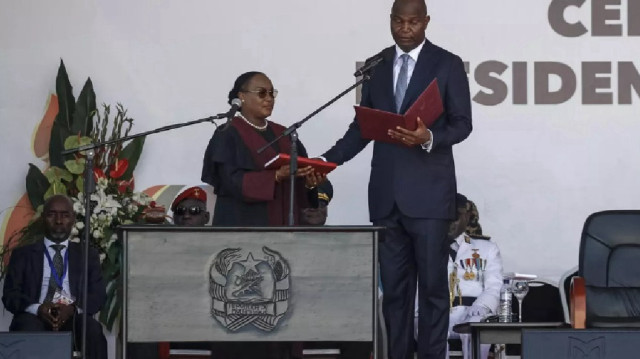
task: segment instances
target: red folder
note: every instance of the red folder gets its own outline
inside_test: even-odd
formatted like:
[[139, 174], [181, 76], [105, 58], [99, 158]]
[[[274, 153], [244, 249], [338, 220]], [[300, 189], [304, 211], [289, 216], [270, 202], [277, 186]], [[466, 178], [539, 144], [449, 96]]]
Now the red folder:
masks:
[[[312, 166], [317, 173], [327, 174], [333, 170], [337, 167], [337, 163], [323, 161], [322, 159], [311, 159], [304, 157], [298, 156], [298, 167], [301, 168], [303, 167]], [[265, 164], [265, 169], [277, 169], [284, 165], [288, 165], [290, 162], [290, 157], [288, 154], [280, 153], [272, 159]]]
[[356, 120], [360, 127], [362, 138], [391, 143], [402, 144], [402, 142], [395, 140], [388, 135], [388, 129], [394, 129], [398, 126], [403, 127], [413, 132], [417, 127], [418, 116], [428, 129], [435, 122], [444, 111], [437, 81], [435, 78], [406, 112], [404, 115], [361, 106], [354, 106], [356, 114]]

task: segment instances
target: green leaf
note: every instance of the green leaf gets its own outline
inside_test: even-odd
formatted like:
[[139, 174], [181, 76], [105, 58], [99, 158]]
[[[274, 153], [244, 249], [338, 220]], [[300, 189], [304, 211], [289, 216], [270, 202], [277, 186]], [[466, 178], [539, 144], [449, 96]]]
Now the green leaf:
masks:
[[107, 286], [107, 298], [104, 306], [100, 313], [99, 320], [108, 328], [106, 329], [112, 330], [115, 321], [119, 318], [122, 306], [121, 292], [118, 289], [121, 284], [121, 280], [114, 280], [109, 282]]
[[41, 172], [39, 168], [29, 162], [29, 169], [26, 178], [26, 188], [29, 199], [33, 208], [35, 209], [44, 204], [44, 196], [50, 185], [48, 180], [46, 176]]
[[64, 149], [66, 150], [71, 149], [90, 144], [93, 142], [92, 138], [85, 136], [72, 135], [68, 137], [67, 137], [64, 142]]
[[44, 205], [39, 205], [36, 209], [35, 211], [34, 218], [40, 217], [42, 214], [44, 207]]
[[72, 133], [86, 136], [90, 135], [93, 129], [93, 118], [96, 112], [96, 98], [91, 79], [88, 78], [78, 98], [73, 115], [73, 124], [71, 128]]
[[56, 91], [58, 99], [59, 111], [54, 121], [51, 131], [51, 138], [49, 148], [49, 159], [52, 166], [62, 167], [64, 159], [61, 153], [64, 141], [71, 133], [73, 118], [73, 114], [75, 111], [75, 100], [73, 94], [73, 90], [68, 77], [63, 61], [61, 60], [56, 79]]
[[79, 193], [84, 191], [84, 179], [82, 176], [78, 176], [76, 180], [76, 187]]
[[50, 183], [57, 182], [65, 181], [70, 182], [74, 179], [70, 172], [62, 168], [58, 167], [50, 167], [44, 171], [44, 174]]
[[54, 195], [61, 194], [66, 195], [67, 193], [66, 187], [62, 182], [55, 180], [54, 180], [45, 194], [44, 197], [45, 200], [49, 198]]
[[62, 126], [69, 131], [73, 128], [73, 114], [75, 111], [75, 100], [73, 94], [73, 90], [68, 77], [63, 61], [61, 60], [56, 79], [56, 90], [58, 98], [59, 112], [54, 122], [58, 122]]
[[[108, 302], [108, 298], [107, 300], [103, 306], [103, 309], [100, 311], [98, 319], [102, 323], [106, 326], [108, 312], [106, 308], [106, 303]], [[106, 328], [109, 330], [110, 330], [110, 328]]]
[[118, 179], [122, 180], [129, 180], [133, 176], [133, 172], [136, 166], [141, 155], [145, 140], [146, 137], [139, 137], [134, 139], [124, 147], [120, 154], [119, 158], [125, 158], [129, 161], [128, 167], [123, 176]]
[[119, 244], [116, 240], [107, 250], [107, 258], [110, 264], [108, 264], [117, 267], [121, 254], [121, 249]]
[[72, 174], [79, 175], [83, 173], [85, 168], [86, 160], [83, 158], [77, 158], [79, 159], [65, 161], [65, 168]]
[[110, 309], [112, 305], [114, 299], [115, 287], [115, 281], [108, 282], [106, 293], [106, 299], [101, 311], [100, 312], [99, 319], [105, 326], [108, 321]]
[[62, 125], [60, 123], [58, 120], [59, 113], [52, 126], [51, 133], [49, 148], [49, 160], [51, 166], [64, 167], [64, 157], [61, 153], [64, 149], [64, 143], [69, 136], [71, 136], [71, 132]]
[[122, 302], [120, 298], [116, 298], [111, 308], [110, 314], [110, 318], [108, 318], [107, 322], [107, 326], [111, 331], [113, 328], [114, 324], [120, 317], [121, 310], [122, 306]]

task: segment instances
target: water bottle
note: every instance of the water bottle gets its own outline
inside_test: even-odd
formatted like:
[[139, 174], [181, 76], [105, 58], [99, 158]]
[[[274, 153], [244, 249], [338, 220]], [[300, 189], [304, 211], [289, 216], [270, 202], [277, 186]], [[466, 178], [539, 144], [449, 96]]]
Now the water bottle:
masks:
[[512, 322], [512, 293], [509, 279], [503, 279], [503, 285], [500, 292], [499, 318], [499, 322]]

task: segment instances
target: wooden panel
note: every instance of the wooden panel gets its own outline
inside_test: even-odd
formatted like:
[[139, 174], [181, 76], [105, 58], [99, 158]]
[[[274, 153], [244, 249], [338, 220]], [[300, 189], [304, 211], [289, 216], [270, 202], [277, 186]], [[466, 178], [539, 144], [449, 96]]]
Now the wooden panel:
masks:
[[[374, 278], [374, 231], [356, 232], [223, 232], [129, 231], [125, 245], [128, 265], [127, 289], [127, 336], [129, 341], [313, 341], [372, 341]], [[235, 262], [246, 262], [248, 256], [259, 262], [267, 259], [263, 247], [279, 252], [289, 266], [291, 282], [281, 281], [276, 286], [290, 286], [288, 303], [281, 301], [276, 305], [276, 310], [288, 309], [272, 331], [264, 331], [250, 323], [233, 332], [223, 326], [211, 313], [210, 277], [220, 284], [226, 280], [212, 266], [218, 253], [227, 248], [241, 248]]]

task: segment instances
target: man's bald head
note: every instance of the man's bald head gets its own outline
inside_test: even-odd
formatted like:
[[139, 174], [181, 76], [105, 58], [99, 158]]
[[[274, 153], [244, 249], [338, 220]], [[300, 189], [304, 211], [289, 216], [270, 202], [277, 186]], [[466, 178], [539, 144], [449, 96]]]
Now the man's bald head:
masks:
[[411, 10], [421, 14], [422, 15], [427, 16], [427, 6], [425, 0], [395, 0], [392, 6], [392, 14], [395, 14], [403, 12], [407, 10]]
[[425, 32], [430, 19], [427, 13], [427, 8], [424, 0], [396, 0], [393, 4], [390, 19], [390, 26], [392, 37], [399, 48], [406, 53], [407, 53], [419, 46], [425, 39]]

